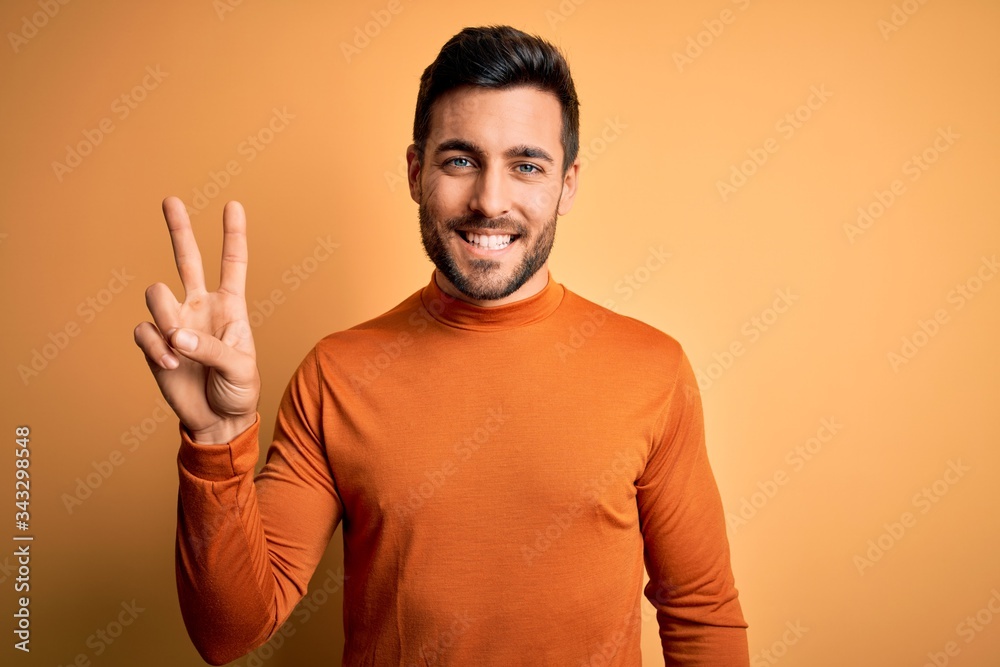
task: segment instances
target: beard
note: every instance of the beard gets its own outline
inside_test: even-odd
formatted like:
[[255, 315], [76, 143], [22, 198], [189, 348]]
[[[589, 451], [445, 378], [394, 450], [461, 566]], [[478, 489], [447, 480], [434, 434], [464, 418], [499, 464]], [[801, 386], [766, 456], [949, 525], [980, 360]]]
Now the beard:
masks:
[[[473, 300], [485, 301], [502, 299], [514, 293], [544, 266], [554, 243], [558, 204], [551, 217], [535, 236], [530, 235], [526, 226], [518, 220], [510, 217], [488, 219], [475, 213], [446, 220], [442, 223], [443, 231], [439, 231], [438, 221], [432, 217], [425, 204], [421, 201], [418, 211], [422, 242], [427, 255], [441, 273], [463, 294]], [[517, 236], [516, 242], [525, 244], [526, 248], [521, 262], [509, 272], [504, 272], [501, 261], [479, 258], [470, 260], [470, 269], [466, 274], [461, 271], [447, 246], [447, 240], [459, 227], [472, 227], [484, 229], [501, 229], [514, 232]]]

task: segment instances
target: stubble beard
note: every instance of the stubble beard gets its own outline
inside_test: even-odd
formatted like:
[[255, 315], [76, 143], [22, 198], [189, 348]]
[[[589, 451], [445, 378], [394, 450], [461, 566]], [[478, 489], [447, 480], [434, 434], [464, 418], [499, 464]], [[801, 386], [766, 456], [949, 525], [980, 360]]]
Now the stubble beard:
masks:
[[[464, 295], [474, 300], [485, 301], [502, 299], [514, 293], [542, 268], [547, 260], [554, 243], [557, 215], [556, 210], [535, 237], [528, 235], [526, 226], [519, 221], [509, 217], [488, 219], [476, 214], [446, 220], [443, 224], [443, 231], [439, 231], [438, 224], [431, 215], [422, 201], [418, 209], [422, 242], [426, 253], [437, 269]], [[461, 272], [447, 246], [443, 235], [451, 236], [458, 227], [513, 230], [519, 237], [516, 242], [527, 244], [522, 260], [509, 275], [503, 275], [500, 261], [479, 258], [471, 260], [471, 268], [468, 274]]]

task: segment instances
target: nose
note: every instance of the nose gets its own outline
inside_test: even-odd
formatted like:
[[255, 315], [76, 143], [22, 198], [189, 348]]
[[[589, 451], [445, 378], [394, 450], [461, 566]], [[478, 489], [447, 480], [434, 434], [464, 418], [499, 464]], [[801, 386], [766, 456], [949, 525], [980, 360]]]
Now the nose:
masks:
[[488, 219], [500, 217], [510, 212], [511, 206], [511, 195], [502, 169], [493, 167], [485, 167], [478, 175], [469, 204], [470, 209]]

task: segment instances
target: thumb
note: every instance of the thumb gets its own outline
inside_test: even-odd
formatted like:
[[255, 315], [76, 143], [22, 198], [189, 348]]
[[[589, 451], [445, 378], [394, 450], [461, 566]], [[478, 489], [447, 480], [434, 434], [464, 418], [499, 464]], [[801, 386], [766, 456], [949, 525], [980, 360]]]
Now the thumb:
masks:
[[205, 366], [216, 369], [225, 375], [232, 375], [239, 367], [239, 353], [231, 347], [223, 343], [218, 339], [210, 335], [188, 329], [178, 329], [170, 334], [170, 343], [172, 347], [184, 356]]

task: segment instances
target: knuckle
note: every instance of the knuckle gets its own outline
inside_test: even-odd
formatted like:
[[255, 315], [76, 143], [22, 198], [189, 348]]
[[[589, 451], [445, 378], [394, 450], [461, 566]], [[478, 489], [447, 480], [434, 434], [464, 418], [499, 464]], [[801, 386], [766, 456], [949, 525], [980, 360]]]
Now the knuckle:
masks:
[[222, 344], [218, 340], [213, 337], [205, 336], [201, 340], [200, 345], [204, 345], [204, 350], [205, 360], [211, 363], [214, 367], [224, 360], [225, 356]]
[[144, 295], [147, 306], [155, 303], [160, 293], [164, 283], [155, 283], [148, 286], [145, 290]]

